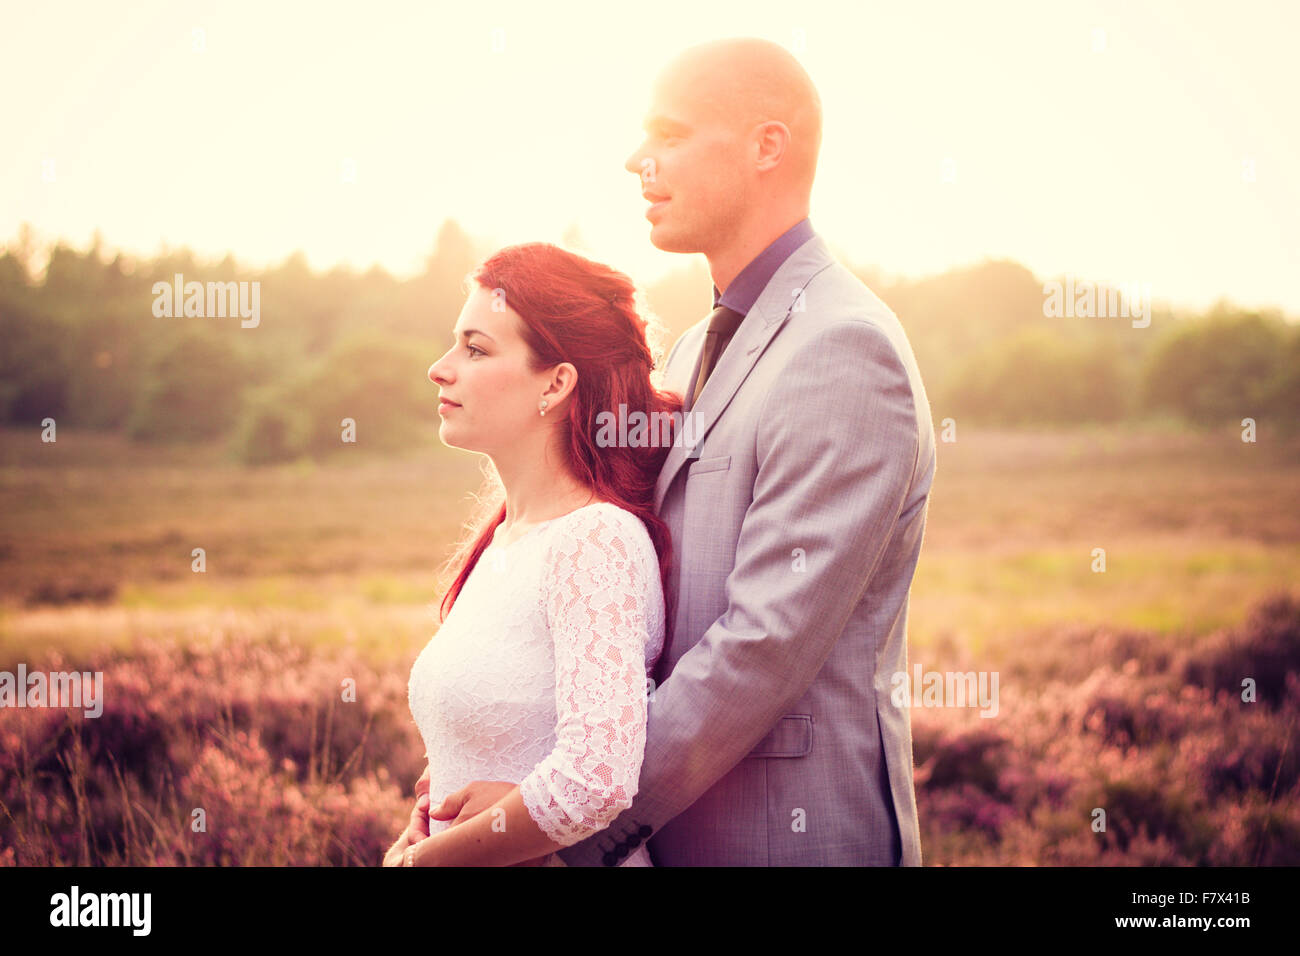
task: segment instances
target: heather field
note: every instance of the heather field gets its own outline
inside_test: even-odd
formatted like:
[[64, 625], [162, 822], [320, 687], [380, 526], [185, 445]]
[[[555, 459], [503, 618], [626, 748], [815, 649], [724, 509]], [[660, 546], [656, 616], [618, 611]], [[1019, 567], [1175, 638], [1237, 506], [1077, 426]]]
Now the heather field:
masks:
[[[478, 459], [441, 447], [434, 433], [404, 456], [370, 454], [356, 445], [325, 461], [252, 468], [229, 463], [219, 445], [157, 447], [61, 426], [56, 444], [41, 443], [38, 429], [0, 431], [0, 671], [102, 671], [103, 715], [56, 707], [0, 709], [0, 863], [136, 865], [376, 864], [405, 823], [423, 751], [405, 702], [409, 665], [437, 627], [430, 604], [441, 596], [439, 571], [479, 484]], [[911, 663], [923, 671], [997, 675], [996, 708], [917, 705], [912, 716], [923, 853], [926, 865], [1300, 865], [1300, 675], [1300, 440], [1261, 432], [1257, 443], [1242, 443], [1239, 431], [1201, 432], [1150, 426], [1036, 431], [963, 431], [939, 448], [939, 465], [909, 615]], [[192, 571], [194, 548], [204, 548], [206, 570]]]

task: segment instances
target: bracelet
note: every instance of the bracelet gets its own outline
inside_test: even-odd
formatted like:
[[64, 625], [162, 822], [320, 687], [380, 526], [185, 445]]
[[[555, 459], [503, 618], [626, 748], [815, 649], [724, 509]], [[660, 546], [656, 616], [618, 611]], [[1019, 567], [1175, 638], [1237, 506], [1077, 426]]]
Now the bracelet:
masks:
[[406, 849], [403, 856], [403, 861], [402, 865], [405, 867], [414, 867], [414, 862], [415, 844]]

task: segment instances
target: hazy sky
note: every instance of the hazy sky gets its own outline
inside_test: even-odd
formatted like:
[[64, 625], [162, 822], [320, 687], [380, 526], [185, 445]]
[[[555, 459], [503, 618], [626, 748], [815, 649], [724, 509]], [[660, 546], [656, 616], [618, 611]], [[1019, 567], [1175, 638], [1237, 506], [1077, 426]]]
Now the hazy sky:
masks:
[[688, 260], [652, 247], [637, 178], [621, 166], [638, 142], [652, 78], [673, 53], [694, 42], [729, 35], [760, 35], [784, 44], [805, 63], [823, 98], [826, 128], [811, 217], [816, 229], [855, 264], [872, 264], [892, 274], [922, 275], [992, 257], [1012, 257], [1037, 272], [1150, 285], [1154, 299], [1202, 307], [1220, 296], [1300, 313], [1300, 133], [1296, 102], [1300, 79], [1293, 48], [1300, 23], [1297, 2], [1046, 3], [678, 2], [301, 3], [247, 2], [5, 2], [0, 47], [6, 97], [0, 167], [0, 241], [11, 242], [26, 220], [41, 238], [65, 237], [83, 249], [99, 227], [109, 247], [150, 256], [165, 243], [261, 266], [303, 249], [313, 267], [377, 262], [401, 276], [419, 269], [445, 217], [495, 244], [559, 237], [576, 223], [594, 255], [647, 282]]

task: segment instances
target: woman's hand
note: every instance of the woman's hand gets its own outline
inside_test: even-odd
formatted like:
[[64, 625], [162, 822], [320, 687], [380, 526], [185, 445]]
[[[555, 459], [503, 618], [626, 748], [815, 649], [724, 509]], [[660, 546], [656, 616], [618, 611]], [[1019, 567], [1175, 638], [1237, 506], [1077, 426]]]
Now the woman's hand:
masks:
[[409, 843], [416, 843], [430, 836], [429, 811], [429, 797], [427, 792], [418, 797], [416, 804], [411, 813], [407, 828], [403, 834]]
[[409, 843], [415, 843], [431, 835], [428, 812], [429, 806], [430, 770], [427, 764], [424, 772], [418, 780], [415, 789], [416, 803], [411, 815], [406, 833]]
[[428, 813], [429, 803], [430, 771], [427, 765], [425, 770], [417, 782], [415, 789], [417, 799], [406, 828], [386, 854], [383, 862], [384, 866], [394, 865], [399, 866], [403, 865], [403, 854], [408, 847], [430, 836], [430, 830]]
[[402, 866], [404, 853], [410, 843], [407, 837], [407, 832], [405, 831], [387, 852], [384, 857], [382, 865], [386, 867], [391, 866]]
[[415, 791], [417, 798], [422, 795], [428, 795], [430, 787], [430, 767], [426, 763], [426, 768], [416, 784]]

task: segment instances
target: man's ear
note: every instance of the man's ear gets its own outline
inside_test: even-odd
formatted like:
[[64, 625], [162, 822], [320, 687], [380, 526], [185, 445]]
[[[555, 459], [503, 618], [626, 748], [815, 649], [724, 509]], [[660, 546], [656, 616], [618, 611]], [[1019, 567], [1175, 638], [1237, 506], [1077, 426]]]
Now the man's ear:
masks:
[[791, 134], [789, 129], [782, 121], [772, 120], [758, 125], [756, 132], [757, 153], [755, 169], [760, 172], [767, 172], [779, 165], [785, 157], [789, 149]]

